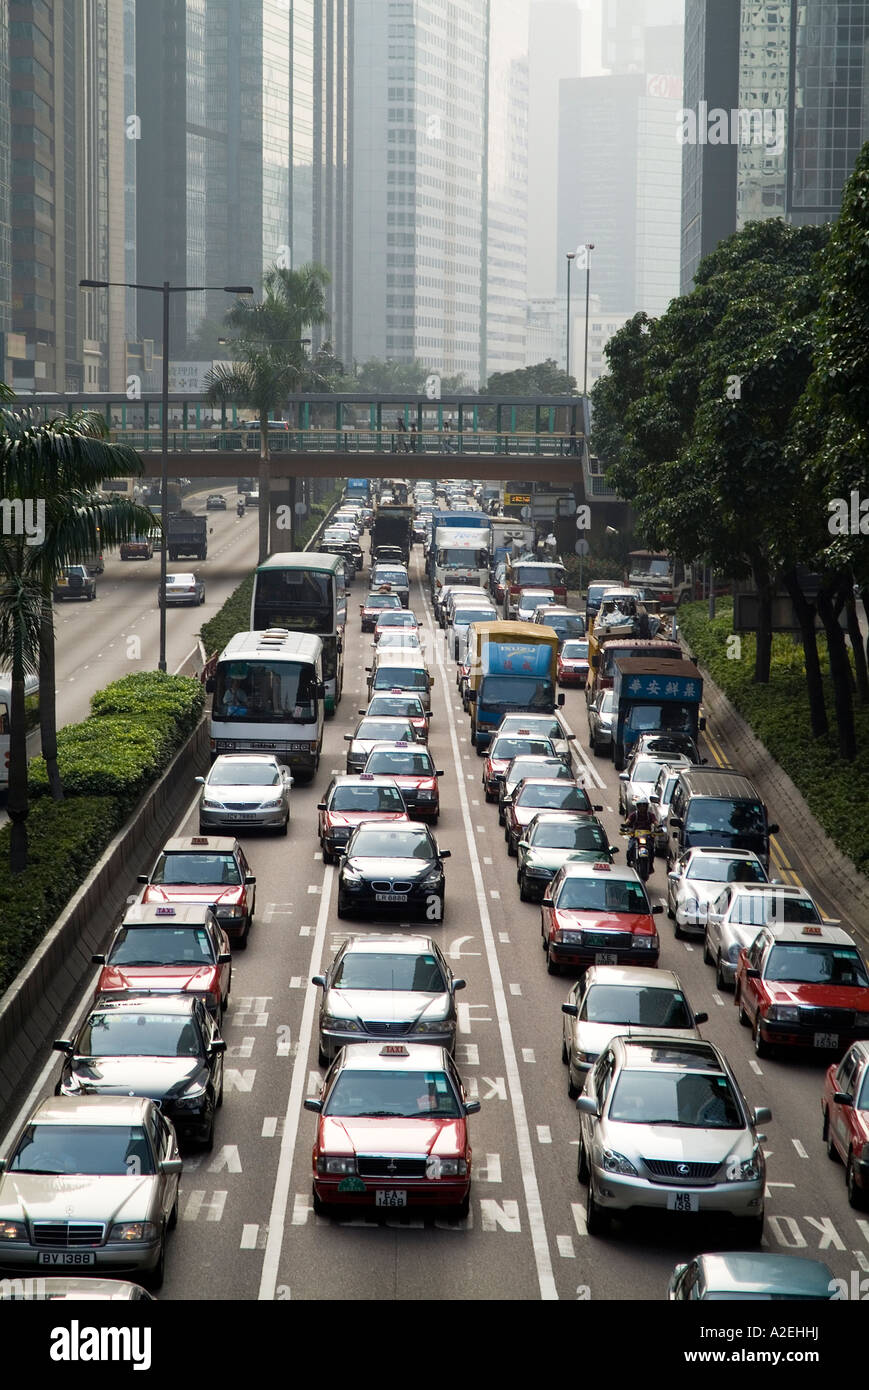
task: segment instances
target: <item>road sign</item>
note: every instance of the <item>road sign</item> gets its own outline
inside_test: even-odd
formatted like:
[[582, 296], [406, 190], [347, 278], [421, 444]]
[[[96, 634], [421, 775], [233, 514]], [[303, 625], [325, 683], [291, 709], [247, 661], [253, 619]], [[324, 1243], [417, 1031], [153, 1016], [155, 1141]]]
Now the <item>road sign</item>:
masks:
[[520, 515], [523, 520], [527, 521], [531, 519], [532, 515], [532, 508], [527, 505], [522, 507]]
[[579, 556], [585, 556], [589, 554], [590, 548], [589, 542], [583, 538], [580, 538], [575, 545], [575, 553]]
[[295, 504], [295, 513], [299, 516], [304, 516], [307, 512], [308, 508], [306, 503], [300, 501]]

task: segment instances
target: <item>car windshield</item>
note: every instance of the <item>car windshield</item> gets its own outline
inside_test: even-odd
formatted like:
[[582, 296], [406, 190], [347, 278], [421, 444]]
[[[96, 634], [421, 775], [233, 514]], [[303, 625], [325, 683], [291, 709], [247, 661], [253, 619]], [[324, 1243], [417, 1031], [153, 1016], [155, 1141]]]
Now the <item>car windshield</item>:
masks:
[[771, 922], [818, 923], [822, 920], [811, 897], [793, 897], [773, 890], [767, 893], [740, 894], [733, 906], [730, 919], [739, 924], [759, 927]]
[[153, 884], [174, 885], [218, 885], [223, 886], [240, 884], [242, 880], [238, 864], [232, 853], [198, 852], [176, 851], [161, 854], [150, 880]]
[[209, 785], [230, 786], [271, 786], [280, 783], [280, 775], [276, 766], [259, 763], [229, 762], [218, 762], [213, 768], [208, 778]]
[[348, 951], [340, 961], [330, 984], [345, 990], [404, 991], [439, 994], [445, 992], [446, 986], [442, 970], [435, 957], [429, 953], [418, 954], [379, 952], [358, 952]]
[[429, 679], [427, 671], [421, 668], [408, 667], [378, 666], [373, 679], [373, 689], [394, 688], [401, 688], [415, 690], [429, 690]]
[[653, 1028], [672, 1028], [687, 1029], [694, 1026], [683, 993], [666, 989], [635, 985], [594, 984], [589, 989], [583, 1001], [579, 1017], [584, 1022], [635, 1025]]
[[362, 826], [355, 834], [351, 843], [350, 854], [354, 857], [377, 858], [405, 858], [426, 861], [436, 858], [433, 842], [425, 831], [409, 831], [405, 832]]
[[369, 720], [363, 720], [357, 728], [354, 738], [360, 740], [405, 741], [403, 740], [415, 741], [416, 737], [413, 726], [403, 719], [374, 723]]
[[562, 649], [562, 658], [570, 660], [587, 660], [589, 643], [585, 640], [569, 640], [564, 643]]
[[75, 1055], [82, 1057], [139, 1056], [167, 1057], [199, 1057], [204, 1051], [197, 1023], [189, 1016], [137, 1013], [131, 1014], [105, 1010], [93, 1012], [81, 1031], [75, 1045]]
[[733, 836], [743, 834], [762, 836], [765, 832], [765, 821], [763, 807], [760, 803], [747, 800], [700, 798], [691, 798], [686, 815], [686, 830], [696, 833], [712, 833]]
[[335, 788], [329, 810], [348, 813], [369, 812], [381, 812], [400, 813], [405, 810], [404, 801], [397, 787], [385, 785], [342, 785]]
[[370, 754], [366, 767], [367, 772], [381, 775], [434, 776], [434, 769], [430, 755], [422, 751], [398, 749], [394, 750], [375, 750]]
[[459, 1101], [445, 1072], [436, 1070], [427, 1071], [359, 1070], [348, 1068], [340, 1073], [323, 1107], [323, 1114], [352, 1117], [365, 1115], [388, 1118], [428, 1118], [433, 1114], [441, 1118], [458, 1118], [461, 1113]]
[[453, 618], [453, 625], [457, 627], [467, 626], [472, 623], [490, 621], [494, 619], [496, 615], [495, 609], [491, 608], [476, 609], [463, 607], [456, 607]]
[[23, 1173], [61, 1175], [127, 1176], [135, 1179], [142, 1175], [153, 1175], [155, 1171], [153, 1157], [144, 1129], [140, 1127], [120, 1125], [37, 1124], [27, 1126], [9, 1164], [9, 1171]]
[[523, 722], [522, 716], [509, 716], [502, 722], [503, 734], [513, 733], [526, 726], [531, 734], [552, 739], [564, 739], [565, 735], [558, 721], [554, 718], [543, 716], [534, 716], [532, 720]]
[[869, 977], [864, 963], [856, 949], [823, 945], [811, 945], [799, 943], [781, 943], [773, 946], [767, 961], [764, 978], [771, 981], [842, 986], [869, 987]]
[[387, 627], [418, 627], [417, 621], [413, 613], [401, 610], [394, 610], [391, 612], [386, 611], [378, 621], [378, 626], [382, 628]]
[[599, 709], [601, 713], [609, 714], [613, 713], [615, 706], [615, 695], [613, 689], [608, 689], [601, 694]]
[[404, 648], [410, 650], [420, 650], [421, 646], [418, 630], [405, 628], [392, 631], [385, 631], [380, 634], [378, 640], [378, 648], [385, 650], [391, 648]]
[[674, 1125], [678, 1127], [744, 1129], [744, 1123], [740, 1109], [728, 1079], [724, 1076], [692, 1072], [663, 1072], [655, 1074], [645, 1070], [626, 1070], [617, 1079], [609, 1109], [609, 1120], [626, 1123]]
[[407, 587], [409, 582], [406, 572], [392, 569], [386, 570], [377, 569], [372, 577], [372, 583], [390, 583], [398, 585], [400, 587]]
[[535, 848], [551, 848], [578, 852], [585, 851], [601, 851], [605, 857], [609, 851], [609, 844], [605, 833], [600, 825], [594, 821], [582, 819], [575, 822], [543, 823], [536, 826], [531, 842]]
[[403, 716], [411, 718], [425, 718], [424, 711], [419, 697], [399, 695], [397, 696], [382, 696], [374, 697], [370, 703], [368, 714], [375, 716], [384, 716], [388, 715]]
[[[505, 787], [512, 792], [520, 781], [533, 777], [573, 781], [573, 773], [562, 760], [554, 757], [539, 759], [525, 757], [516, 759], [506, 772]], [[573, 808], [554, 807], [551, 809], [589, 809], [586, 805], [581, 805]]]
[[399, 596], [395, 594], [385, 594], [383, 595], [369, 595], [365, 603], [365, 607], [371, 610], [386, 609], [398, 609], [402, 605]]
[[516, 756], [536, 754], [552, 756], [556, 752], [549, 738], [536, 738], [529, 736], [500, 736], [493, 743], [490, 755], [493, 760], [509, 760]]
[[719, 858], [705, 855], [697, 855], [690, 862], [686, 875], [686, 879], [697, 879], [715, 882], [767, 882], [765, 873], [759, 861], [753, 860]]
[[675, 701], [659, 703], [639, 703], [629, 707], [625, 721], [625, 726], [637, 731], [652, 731], [664, 728], [671, 730], [693, 733], [697, 712], [697, 705]]
[[516, 805], [530, 805], [543, 810], [589, 812], [592, 808], [584, 789], [573, 785], [555, 786], [550, 784], [528, 783], [516, 797]]
[[482, 683], [481, 700], [486, 707], [495, 709], [509, 707], [520, 710], [549, 712], [555, 704], [553, 683], [547, 679], [533, 681], [525, 676], [499, 676], [485, 675]]
[[556, 905], [559, 910], [569, 910], [625, 914], [649, 914], [650, 908], [642, 884], [622, 879], [611, 879], [601, 872], [593, 877], [570, 877], [564, 880], [559, 891]]
[[643, 759], [638, 759], [631, 769], [630, 776], [631, 781], [652, 784], [656, 782], [660, 771], [660, 763]]
[[566, 573], [562, 566], [558, 565], [548, 566], [544, 565], [536, 566], [518, 564], [513, 567], [512, 580], [513, 584], [519, 584], [520, 588], [549, 586], [550, 588], [564, 587], [566, 579]]
[[200, 966], [214, 963], [214, 950], [207, 931], [203, 927], [185, 928], [134, 926], [120, 928], [107, 961], [110, 966], [164, 966], [179, 965]]

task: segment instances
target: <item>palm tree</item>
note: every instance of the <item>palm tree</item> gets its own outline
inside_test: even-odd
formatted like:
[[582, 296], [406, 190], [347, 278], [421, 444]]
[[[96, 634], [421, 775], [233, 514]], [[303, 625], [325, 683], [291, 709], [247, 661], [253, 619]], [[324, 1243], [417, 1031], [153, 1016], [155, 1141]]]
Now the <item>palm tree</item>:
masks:
[[44, 507], [42, 540], [38, 544], [13, 547], [21, 583], [37, 587], [42, 595], [38, 668], [41, 741], [52, 795], [57, 801], [64, 796], [57, 763], [57, 731], [52, 590], [55, 579], [64, 566], [103, 546], [113, 546], [139, 532], [154, 528], [154, 519], [149, 510], [119, 497], [104, 501], [95, 490], [106, 479], [141, 475], [143, 464], [133, 449], [108, 441], [105, 421], [98, 413], [84, 412], [48, 421], [39, 420], [33, 411], [0, 411], [0, 488], [6, 498], [34, 499]]
[[27, 864], [27, 840], [26, 821], [28, 813], [27, 760], [25, 710], [25, 676], [36, 673], [40, 635], [42, 603], [42, 587], [24, 572], [24, 540], [4, 538], [0, 546], [0, 651], [3, 661], [9, 660], [11, 681], [10, 738], [7, 810], [11, 821], [10, 868], [13, 873], [21, 872]]
[[[325, 290], [331, 276], [322, 265], [308, 264], [295, 271], [274, 266], [263, 277], [263, 298], [258, 302], [238, 301], [226, 314], [226, 324], [237, 333], [231, 341], [236, 359], [231, 367], [215, 366], [208, 378], [208, 398], [211, 404], [233, 402], [256, 410], [260, 429], [259, 512], [259, 563], [267, 558], [270, 548], [270, 480], [269, 416], [285, 407], [288, 395], [302, 387], [328, 389], [328, 382], [313, 369], [302, 340], [304, 329], [327, 321]], [[291, 528], [296, 524], [291, 507]]]

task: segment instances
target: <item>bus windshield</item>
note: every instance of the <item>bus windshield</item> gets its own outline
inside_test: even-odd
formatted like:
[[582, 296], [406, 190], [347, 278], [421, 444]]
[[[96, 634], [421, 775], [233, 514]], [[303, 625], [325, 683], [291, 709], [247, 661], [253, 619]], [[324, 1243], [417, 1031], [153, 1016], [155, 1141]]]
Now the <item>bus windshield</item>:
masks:
[[317, 680], [314, 665], [298, 661], [258, 660], [229, 660], [219, 663], [216, 673], [213, 712], [214, 718], [260, 723], [310, 723], [317, 719]]
[[263, 630], [270, 627], [285, 627], [292, 630], [320, 633], [332, 633], [335, 627], [334, 581], [332, 575], [320, 571], [291, 568], [283, 569], [262, 569], [256, 574], [252, 622], [252, 630]]

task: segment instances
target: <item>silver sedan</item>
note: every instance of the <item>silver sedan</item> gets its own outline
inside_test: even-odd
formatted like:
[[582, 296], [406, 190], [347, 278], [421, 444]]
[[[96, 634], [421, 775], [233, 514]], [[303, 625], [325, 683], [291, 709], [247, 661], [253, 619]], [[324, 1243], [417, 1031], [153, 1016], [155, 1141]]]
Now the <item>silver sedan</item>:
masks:
[[721, 893], [727, 884], [765, 883], [769, 879], [757, 855], [751, 851], [696, 847], [683, 853], [667, 876], [667, 914], [675, 923], [675, 934], [678, 938], [684, 934], [706, 935], [706, 909]]
[[166, 1235], [177, 1223], [179, 1178], [183, 1166], [173, 1126], [152, 1100], [139, 1097], [94, 1096], [83, 1098], [58, 1097], [42, 1101], [31, 1114], [7, 1158], [0, 1160], [0, 1266], [18, 1272], [124, 1274], [129, 1272], [153, 1289], [163, 1281]]
[[198, 578], [192, 573], [182, 573], [174, 572], [166, 575], [165, 588], [165, 598], [162, 589], [158, 589], [158, 601], [159, 605], [185, 604], [197, 607], [205, 602], [205, 589], [204, 580]]
[[210, 831], [242, 825], [272, 827], [286, 835], [290, 816], [290, 790], [294, 782], [290, 770], [270, 754], [225, 754], [217, 757], [207, 777], [199, 776], [194, 780], [203, 787], [199, 804], [199, 834], [206, 834]]

